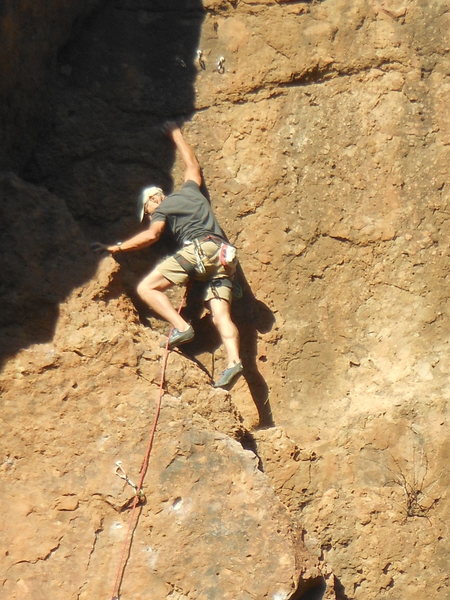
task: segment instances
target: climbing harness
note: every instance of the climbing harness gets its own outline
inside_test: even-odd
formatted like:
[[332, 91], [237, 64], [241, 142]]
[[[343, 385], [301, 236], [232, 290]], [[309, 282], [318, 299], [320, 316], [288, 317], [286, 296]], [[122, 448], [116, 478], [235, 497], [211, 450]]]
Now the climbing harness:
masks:
[[226, 277], [221, 277], [223, 278], [217, 278], [210, 281], [210, 284], [211, 290], [215, 298], [220, 299], [221, 299], [221, 297], [219, 293], [218, 288], [223, 287], [230, 289], [233, 289], [233, 284], [232, 280]]
[[173, 257], [188, 275], [193, 277], [197, 271], [197, 267], [196, 263], [193, 263], [186, 259], [182, 254], [178, 253], [176, 253]]
[[[114, 584], [111, 600], [120, 600], [120, 591], [126, 566], [130, 555], [133, 538], [139, 519], [145, 498], [143, 487], [144, 480], [149, 466], [149, 462], [161, 409], [162, 399], [164, 395], [164, 391], [165, 375], [168, 361], [169, 351], [169, 340], [172, 330], [171, 328], [168, 335], [162, 362], [158, 397], [153, 422], [150, 429], [147, 445], [143, 460], [140, 467], [138, 484], [134, 484], [129, 478], [122, 466], [121, 460], [116, 462], [116, 475], [123, 479], [136, 491], [130, 507], [131, 511], [127, 531], [122, 550]], [[178, 313], [180, 313], [186, 299], [186, 291], [178, 309]]]
[[221, 287], [225, 287], [231, 289], [233, 288], [233, 284], [232, 280], [226, 277], [221, 277], [223, 278], [218, 278], [211, 280], [210, 285], [214, 288]]
[[192, 241], [184, 241], [185, 246], [193, 244], [196, 263], [191, 262], [187, 259], [179, 252], [174, 255], [175, 259], [183, 269], [189, 276], [200, 275], [202, 276], [206, 274], [206, 270], [204, 260], [206, 257], [202, 248], [202, 243], [208, 241], [214, 242], [219, 248], [219, 261], [231, 276], [234, 272], [236, 267], [236, 259], [237, 251], [235, 247], [228, 243], [218, 236], [209, 234], [204, 237], [197, 238]]

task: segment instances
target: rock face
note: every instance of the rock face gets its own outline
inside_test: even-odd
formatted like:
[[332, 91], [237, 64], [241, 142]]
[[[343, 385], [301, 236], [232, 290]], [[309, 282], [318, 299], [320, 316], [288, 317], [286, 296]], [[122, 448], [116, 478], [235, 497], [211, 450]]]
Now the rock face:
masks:
[[5, 0], [0, 9], [0, 37], [2, 41], [2, 51], [0, 57], [0, 71], [2, 75], [0, 82], [0, 110], [2, 141], [0, 152], [0, 169], [22, 169], [29, 159], [39, 134], [46, 135], [46, 128], [51, 126], [51, 115], [48, 102], [51, 77], [59, 53], [77, 27], [77, 23], [88, 17], [92, 10], [101, 4], [101, 0], [80, 0], [76, 2], [69, 0], [47, 0], [44, 5], [30, 0], [19, 0], [15, 2]]
[[142, 185], [156, 183], [168, 191], [182, 181], [182, 166], [158, 128], [166, 118], [179, 118], [198, 155], [216, 214], [240, 253], [242, 298], [235, 301], [233, 310], [241, 335], [245, 374], [230, 393], [211, 390], [210, 379], [223, 367], [224, 355], [207, 315], [192, 314], [197, 339], [182, 353], [171, 353], [162, 412], [145, 486], [145, 498], [121, 589], [122, 598], [263, 600], [445, 598], [448, 594], [448, 368], [448, 94], [448, 9], [444, 1], [397, 0], [297, 2], [186, 0], [156, 3], [145, 0], [81, 1], [6, 4], [0, 11], [0, 30], [4, 43], [0, 61], [1, 131], [4, 142], [1, 156], [2, 356], [2, 450], [0, 499], [4, 511], [1, 599], [88, 598], [110, 596], [130, 513], [127, 503], [134, 490], [114, 474], [117, 460], [136, 482], [158, 394], [164, 325], [135, 299], [135, 283], [170, 246], [169, 240], [149, 251], [100, 259], [89, 251], [90, 240], [116, 241], [136, 232], [135, 200]]

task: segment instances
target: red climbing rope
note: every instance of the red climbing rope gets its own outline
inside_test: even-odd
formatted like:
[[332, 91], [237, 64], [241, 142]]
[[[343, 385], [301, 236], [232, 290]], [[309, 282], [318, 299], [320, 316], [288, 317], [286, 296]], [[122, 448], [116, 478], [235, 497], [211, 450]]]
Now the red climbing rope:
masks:
[[[140, 468], [138, 484], [135, 487], [135, 495], [131, 506], [131, 510], [126, 537], [124, 542], [113, 590], [111, 600], [119, 600], [120, 596], [120, 591], [126, 566], [130, 555], [133, 538], [140, 516], [143, 504], [140, 500], [143, 498], [143, 484], [148, 468], [149, 462], [161, 409], [161, 405], [164, 394], [164, 388], [165, 376], [169, 353], [169, 340], [172, 330], [170, 330], [167, 339], [162, 362], [159, 392], [154, 418], [150, 431], [146, 451]], [[186, 298], [187, 293], [186, 291], [177, 312], [180, 313]]]

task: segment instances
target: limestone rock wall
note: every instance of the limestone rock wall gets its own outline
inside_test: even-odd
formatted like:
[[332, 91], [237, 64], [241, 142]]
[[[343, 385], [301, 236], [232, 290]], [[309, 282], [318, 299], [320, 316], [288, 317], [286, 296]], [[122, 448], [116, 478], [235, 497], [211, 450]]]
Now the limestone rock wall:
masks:
[[[3, 284], [2, 463], [5, 550], [1, 598], [89, 598], [110, 593], [128, 515], [126, 504], [133, 490], [113, 474], [118, 459], [136, 480], [157, 393], [164, 325], [135, 299], [134, 284], [170, 246], [100, 261], [88, 251], [91, 240], [115, 241], [137, 231], [135, 200], [142, 185], [156, 182], [168, 191], [182, 180], [182, 166], [158, 128], [166, 118], [180, 118], [203, 167], [206, 185], [219, 220], [240, 251], [242, 298], [234, 301], [234, 316], [241, 332], [245, 375], [229, 394], [209, 388], [210, 378], [222, 368], [224, 357], [207, 315], [192, 314], [197, 337], [184, 354], [171, 353], [161, 424], [146, 484], [146, 500], [123, 585], [123, 598], [151, 596], [163, 600], [231, 598], [260, 600], [444, 598], [448, 593], [448, 315], [448, 10], [444, 1], [397, 0], [297, 2], [194, 0], [164, 2], [119, 0], [109, 3], [66, 3], [48, 7], [52, 34], [27, 41], [19, 25], [32, 17], [49, 25], [48, 15], [9, 6], [0, 13], [0, 29], [10, 34], [1, 64], [4, 97], [16, 99], [4, 105], [5, 167], [16, 172], [1, 176]], [[23, 95], [26, 63], [36, 74]], [[10, 54], [21, 67], [12, 78]]]

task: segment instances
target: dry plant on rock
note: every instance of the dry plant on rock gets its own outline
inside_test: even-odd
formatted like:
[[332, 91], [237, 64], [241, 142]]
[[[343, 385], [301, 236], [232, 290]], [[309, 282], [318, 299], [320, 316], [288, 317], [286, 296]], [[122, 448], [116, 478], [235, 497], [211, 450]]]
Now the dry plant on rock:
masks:
[[439, 500], [439, 498], [434, 498], [429, 494], [439, 479], [439, 477], [432, 481], [427, 482], [428, 472], [428, 458], [424, 448], [420, 450], [420, 456], [418, 459], [416, 448], [413, 448], [412, 465], [410, 469], [406, 469], [391, 453], [390, 458], [394, 464], [394, 468], [387, 467], [394, 476], [391, 482], [401, 487], [405, 496], [405, 512], [406, 518], [419, 517], [423, 517], [428, 518], [429, 513]]

